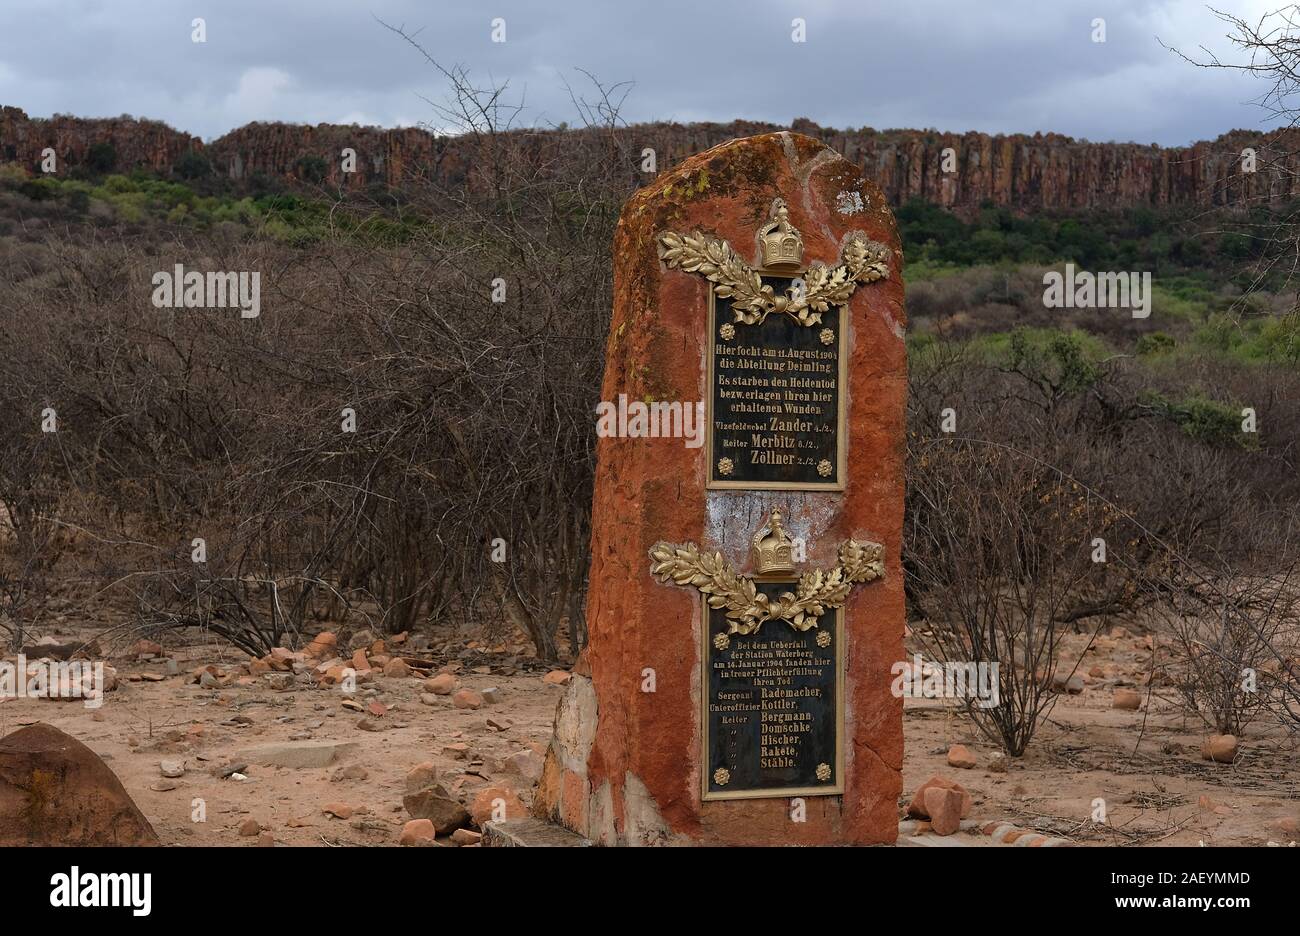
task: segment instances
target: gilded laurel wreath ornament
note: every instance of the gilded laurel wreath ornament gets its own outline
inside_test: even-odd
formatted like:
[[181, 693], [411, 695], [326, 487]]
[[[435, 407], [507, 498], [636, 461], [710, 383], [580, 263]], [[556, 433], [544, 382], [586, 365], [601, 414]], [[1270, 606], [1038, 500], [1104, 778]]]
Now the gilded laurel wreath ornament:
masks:
[[[830, 570], [816, 569], [805, 572], [795, 584], [795, 590], [772, 597], [758, 590], [752, 577], [737, 573], [720, 552], [706, 553], [694, 543], [674, 544], [660, 541], [650, 551], [652, 575], [662, 582], [697, 588], [704, 596], [710, 608], [726, 610], [729, 634], [753, 635], [767, 620], [782, 620], [798, 631], [803, 632], [815, 627], [823, 613], [843, 606], [853, 585], [873, 581], [884, 576], [883, 547], [875, 543], [859, 543], [851, 539], [840, 545], [837, 565]], [[772, 549], [780, 550], [780, 543], [773, 544], [771, 539], [785, 537], [778, 512], [774, 512], [767, 528], [755, 537], [756, 556]]]
[[[842, 248], [839, 264], [831, 269], [816, 262], [779, 296], [772, 286], [763, 284], [761, 274], [744, 262], [729, 243], [697, 231], [687, 234], [667, 232], [659, 236], [663, 261], [670, 267], [705, 276], [717, 297], [730, 299], [735, 323], [758, 324], [774, 313], [789, 315], [801, 325], [809, 327], [821, 324], [821, 315], [832, 307], [846, 304], [858, 286], [888, 278], [891, 249], [855, 233]], [[775, 200], [771, 221], [760, 230], [760, 243], [767, 271], [799, 270], [804, 242], [788, 219], [788, 209], [780, 199]]]

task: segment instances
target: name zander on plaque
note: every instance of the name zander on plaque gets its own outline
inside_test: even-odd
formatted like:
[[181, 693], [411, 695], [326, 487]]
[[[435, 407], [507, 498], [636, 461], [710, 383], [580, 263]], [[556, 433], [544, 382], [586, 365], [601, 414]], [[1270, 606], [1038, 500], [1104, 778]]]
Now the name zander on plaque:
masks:
[[[711, 302], [711, 345], [708, 358], [709, 388], [706, 417], [710, 457], [709, 488], [843, 489], [844, 464], [841, 427], [843, 378], [841, 310], [833, 308], [822, 314], [820, 327], [806, 327], [788, 315], [770, 315], [756, 324], [732, 323], [731, 300], [720, 298]], [[791, 286], [793, 277], [763, 276], [763, 282], [779, 296]]]
[[[705, 800], [767, 796], [835, 794], [842, 793], [840, 751], [842, 672], [840, 611], [827, 611], [817, 627], [801, 632], [775, 621], [766, 623], [755, 635], [729, 635], [725, 609], [709, 610], [708, 645], [705, 651], [707, 682], [704, 732], [706, 757]], [[789, 582], [756, 583], [757, 589], [773, 598], [793, 587]]]

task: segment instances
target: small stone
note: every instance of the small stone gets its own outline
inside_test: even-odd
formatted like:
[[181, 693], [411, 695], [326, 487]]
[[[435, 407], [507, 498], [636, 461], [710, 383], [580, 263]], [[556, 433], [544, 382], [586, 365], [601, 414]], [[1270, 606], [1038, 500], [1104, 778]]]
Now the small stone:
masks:
[[436, 695], [449, 695], [455, 690], [457, 682], [456, 677], [449, 673], [441, 673], [425, 681], [423, 687], [426, 692]]
[[332, 802], [325, 804], [322, 808], [322, 812], [340, 819], [346, 820], [352, 817], [354, 811], [352, 806], [343, 802]]
[[403, 807], [412, 818], [430, 820], [438, 834], [444, 835], [469, 823], [470, 815], [461, 804], [439, 783], [421, 790], [405, 794], [403, 798]]
[[406, 846], [433, 845], [435, 841], [435, 830], [432, 822], [428, 819], [414, 819], [405, 823], [399, 839], [399, 845]]
[[962, 804], [959, 816], [964, 817], [968, 814], [972, 804], [972, 799], [964, 787], [954, 781], [935, 775], [922, 784], [913, 796], [906, 810], [908, 816], [915, 818], [925, 819], [929, 818], [924, 802], [925, 791], [933, 787], [938, 787], [955, 790], [962, 795]]
[[168, 778], [180, 778], [185, 772], [184, 762], [171, 760], [164, 760], [160, 762], [160, 772], [163, 777]]
[[348, 642], [348, 649], [351, 651], [368, 648], [373, 645], [376, 639], [375, 635], [369, 629], [362, 629], [351, 636]]
[[255, 819], [250, 817], [242, 821], [238, 828], [238, 832], [241, 837], [248, 837], [257, 836], [262, 830], [260, 823]]
[[367, 712], [376, 717], [383, 717], [389, 709], [387, 705], [377, 700], [372, 700], [366, 707]]
[[468, 744], [461, 742], [455, 742], [443, 746], [442, 751], [442, 755], [456, 759], [466, 759], [468, 756], [469, 748]]
[[1081, 694], [1084, 689], [1084, 682], [1081, 676], [1076, 674], [1072, 675], [1063, 670], [1057, 670], [1052, 677], [1052, 687], [1053, 691], [1071, 694]]
[[572, 676], [570, 672], [556, 669], [547, 673], [542, 679], [545, 684], [552, 685], [564, 685], [568, 683]]
[[518, 752], [505, 758], [504, 763], [504, 768], [507, 773], [514, 774], [534, 784], [540, 778], [543, 771], [543, 758], [531, 749]]
[[262, 831], [259, 835], [257, 845], [260, 847], [275, 847], [275, 839], [273, 833], [269, 831]]
[[503, 784], [496, 784], [480, 790], [475, 796], [470, 806], [470, 815], [475, 825], [481, 827], [489, 821], [524, 818], [528, 815], [527, 808], [514, 790]]
[[151, 789], [156, 792], [167, 792], [179, 788], [180, 784], [171, 779], [160, 779], [151, 784]]
[[453, 707], [458, 709], [475, 710], [482, 706], [484, 701], [482, 696], [473, 689], [465, 688], [459, 690], [453, 695], [452, 700]]
[[381, 732], [385, 730], [387, 726], [380, 720], [369, 715], [364, 715], [357, 724], [357, 728], [361, 730], [375, 732]]
[[941, 836], [950, 835], [959, 830], [963, 803], [962, 794], [955, 789], [933, 786], [926, 790], [924, 798], [925, 807], [934, 833]]
[[493, 731], [502, 732], [509, 730], [514, 725], [507, 719], [496, 717], [488, 717], [486, 720], [487, 727]]
[[1224, 735], [1213, 735], [1202, 744], [1201, 754], [1203, 759], [1221, 763], [1232, 763], [1238, 755], [1239, 743], [1237, 738], [1229, 733]]
[[420, 693], [419, 698], [420, 703], [429, 706], [434, 706], [439, 704], [439, 697], [430, 693]]
[[479, 843], [481, 839], [481, 833], [466, 829], [457, 829], [452, 833], [451, 838], [452, 842], [459, 846], [475, 845]]
[[970, 769], [976, 767], [977, 763], [976, 759], [972, 753], [963, 745], [959, 744], [954, 744], [949, 749], [947, 755], [947, 762], [950, 767], [965, 769]]
[[499, 704], [502, 700], [502, 693], [500, 687], [491, 687], [480, 690], [480, 694], [484, 702], [488, 704]]
[[1121, 688], [1116, 688], [1113, 694], [1112, 707], [1116, 709], [1134, 711], [1140, 709], [1142, 702], [1142, 694], [1133, 689]]
[[437, 781], [438, 773], [434, 764], [427, 762], [418, 765], [410, 770], [406, 776], [405, 783], [407, 792], [417, 792], [434, 785]]
[[131, 650], [136, 659], [145, 659], [155, 657], [161, 657], [163, 654], [163, 649], [159, 643], [145, 639], [140, 639], [136, 643]]
[[202, 688], [209, 689], [213, 689], [218, 687], [219, 683], [216, 677], [211, 673], [205, 670], [201, 674], [199, 678], [199, 684]]
[[399, 657], [393, 657], [384, 666], [383, 673], [385, 677], [394, 678], [406, 678], [410, 676], [411, 668], [406, 662]]

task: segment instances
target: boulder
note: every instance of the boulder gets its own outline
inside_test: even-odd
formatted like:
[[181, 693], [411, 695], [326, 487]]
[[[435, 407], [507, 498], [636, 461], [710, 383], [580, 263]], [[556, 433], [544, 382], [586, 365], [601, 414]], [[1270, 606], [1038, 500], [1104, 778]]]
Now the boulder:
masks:
[[0, 739], [0, 846], [29, 845], [91, 846], [159, 845], [155, 832], [111, 770], [90, 748], [53, 726], [39, 723], [19, 729]]

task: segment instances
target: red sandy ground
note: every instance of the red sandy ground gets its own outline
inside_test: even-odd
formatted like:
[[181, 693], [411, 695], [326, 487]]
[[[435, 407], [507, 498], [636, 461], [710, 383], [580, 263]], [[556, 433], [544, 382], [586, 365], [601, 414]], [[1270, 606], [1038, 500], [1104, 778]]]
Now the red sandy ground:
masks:
[[[382, 733], [359, 730], [361, 715], [343, 708], [339, 690], [297, 689], [280, 693], [266, 685], [205, 691], [179, 675], [159, 682], [129, 682], [131, 674], [162, 671], [161, 665], [111, 657], [122, 684], [96, 714], [79, 703], [21, 699], [0, 702], [0, 735], [37, 720], [54, 724], [105, 757], [166, 845], [251, 845], [257, 839], [239, 836], [238, 825], [253, 816], [284, 845], [395, 845], [406, 818], [401, 803], [406, 772], [423, 760], [435, 763], [449, 788], [468, 797], [491, 782], [507, 782], [527, 798], [528, 783], [504, 771], [501, 761], [509, 754], [546, 744], [560, 688], [542, 683], [543, 670], [507, 675], [462, 671], [461, 684], [473, 688], [500, 687], [504, 699], [477, 711], [455, 710], [445, 695], [433, 707], [419, 702], [420, 679], [377, 678], [357, 691], [360, 702], [376, 697], [390, 706]], [[1169, 690], [1158, 690], [1149, 713], [1114, 710], [1110, 700], [1116, 681], [1139, 685], [1151, 659], [1141, 637], [1108, 638], [1085, 655], [1080, 674], [1100, 665], [1106, 675], [1087, 678], [1083, 694], [1061, 697], [1026, 754], [1002, 772], [988, 770], [994, 750], [962, 716], [940, 701], [908, 700], [905, 707], [904, 801], [921, 782], [936, 773], [956, 779], [973, 793], [972, 819], [998, 819], [1094, 845], [1260, 845], [1292, 839], [1272, 824], [1285, 817], [1300, 818], [1300, 769], [1293, 743], [1261, 721], [1243, 739], [1242, 756], [1234, 766], [1202, 761], [1198, 751], [1206, 729], [1181, 717]], [[214, 777], [208, 769], [224, 765], [242, 748], [291, 738], [356, 741], [360, 747], [329, 768], [295, 769], [249, 766], [245, 782]], [[163, 644], [184, 672], [209, 662], [233, 666], [246, 658], [213, 642], [186, 643], [167, 636]], [[188, 770], [175, 791], [154, 792], [161, 758], [186, 760]], [[956, 770], [946, 766], [947, 747], [965, 742], [979, 759], [976, 769]], [[322, 805], [339, 801], [369, 810], [346, 821], [323, 814]], [[356, 763], [369, 773], [365, 780], [330, 781], [338, 767]], [[442, 747], [459, 741], [470, 745], [468, 761], [442, 754]], [[1106, 800], [1108, 826], [1090, 822], [1097, 797]], [[193, 799], [206, 801], [207, 822], [191, 821]], [[513, 725], [503, 733], [487, 727], [488, 717], [508, 719]], [[1068, 640], [1065, 656], [1082, 651], [1087, 636]], [[237, 714], [251, 719], [250, 725], [229, 722]]]

